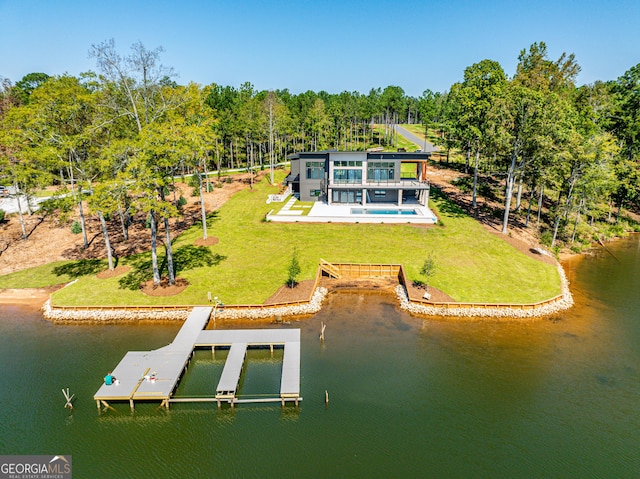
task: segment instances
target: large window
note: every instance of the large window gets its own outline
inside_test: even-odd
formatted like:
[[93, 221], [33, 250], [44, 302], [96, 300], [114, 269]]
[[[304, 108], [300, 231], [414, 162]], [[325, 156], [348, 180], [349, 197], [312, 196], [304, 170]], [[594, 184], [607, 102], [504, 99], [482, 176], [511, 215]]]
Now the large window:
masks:
[[372, 182], [385, 182], [394, 181], [395, 177], [395, 166], [393, 162], [371, 162], [371, 160], [368, 164], [367, 179]]
[[306, 162], [306, 179], [324, 179], [324, 168], [325, 162]]
[[337, 160], [339, 161], [334, 161], [333, 163], [335, 167], [362, 167], [362, 161], [351, 161]]
[[332, 203], [362, 203], [362, 190], [332, 190]]
[[340, 168], [333, 170], [333, 179], [335, 183], [346, 184], [362, 184], [362, 169], [346, 169]]

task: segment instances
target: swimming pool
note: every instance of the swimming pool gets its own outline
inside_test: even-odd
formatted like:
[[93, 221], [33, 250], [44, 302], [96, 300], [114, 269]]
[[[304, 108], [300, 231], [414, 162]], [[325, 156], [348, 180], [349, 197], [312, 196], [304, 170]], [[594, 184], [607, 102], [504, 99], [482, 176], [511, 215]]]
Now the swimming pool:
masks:
[[367, 215], [416, 215], [419, 213], [413, 209], [381, 209], [359, 208], [351, 208], [351, 214], [358, 215], [364, 214]]

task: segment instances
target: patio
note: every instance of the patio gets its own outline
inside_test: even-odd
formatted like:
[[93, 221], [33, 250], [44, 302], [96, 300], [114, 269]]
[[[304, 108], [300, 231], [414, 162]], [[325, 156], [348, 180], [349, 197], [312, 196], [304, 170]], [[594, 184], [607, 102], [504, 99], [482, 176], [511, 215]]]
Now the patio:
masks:
[[348, 204], [327, 204], [323, 202], [315, 202], [312, 206], [304, 202], [297, 206], [300, 202], [292, 195], [280, 210], [274, 209], [267, 214], [266, 220], [276, 222], [307, 222], [320, 223], [324, 222], [349, 223], [424, 224], [434, 224], [438, 221], [434, 213], [427, 207], [417, 202], [406, 202], [400, 207], [394, 203], [369, 203], [364, 206], [358, 203]]

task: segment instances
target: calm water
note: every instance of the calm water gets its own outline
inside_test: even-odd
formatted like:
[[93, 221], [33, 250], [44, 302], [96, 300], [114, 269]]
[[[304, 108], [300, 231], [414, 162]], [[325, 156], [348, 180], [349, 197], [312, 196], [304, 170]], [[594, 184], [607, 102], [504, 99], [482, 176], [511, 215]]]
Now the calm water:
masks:
[[[55, 326], [28, 309], [3, 307], [0, 311], [0, 454], [72, 454], [75, 478], [253, 477], [371, 477], [498, 478], [640, 477], [640, 244], [638, 236], [609, 247], [616, 257], [606, 253], [565, 265], [579, 306], [554, 318], [521, 323], [477, 322], [462, 323], [417, 319], [398, 311], [393, 296], [361, 293], [332, 295], [321, 313], [292, 325], [302, 329], [302, 403], [299, 409], [269, 405], [240, 405], [235, 411], [204, 405], [175, 405], [167, 412], [150, 403], [138, 405], [133, 415], [126, 404], [116, 404], [116, 411], [99, 414], [92, 398], [107, 370], [117, 364], [126, 351], [155, 348], [170, 343], [180, 325]], [[277, 393], [282, 352], [252, 351], [242, 381], [242, 394]], [[223, 356], [200, 350], [177, 394], [211, 394], [222, 368]], [[65, 409], [61, 388], [68, 387], [77, 395], [74, 413]], [[324, 347], [318, 340], [321, 320], [328, 323]], [[324, 405], [324, 391], [329, 391], [330, 405]]]

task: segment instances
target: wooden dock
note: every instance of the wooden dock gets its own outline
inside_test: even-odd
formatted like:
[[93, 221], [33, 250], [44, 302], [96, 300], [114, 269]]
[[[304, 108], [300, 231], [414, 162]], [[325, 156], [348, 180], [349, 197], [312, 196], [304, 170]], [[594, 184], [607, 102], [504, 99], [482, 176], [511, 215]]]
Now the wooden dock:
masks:
[[[297, 405], [301, 399], [300, 394], [300, 329], [228, 330], [204, 330], [212, 311], [212, 307], [195, 307], [170, 345], [151, 351], [129, 351], [112, 372], [117, 382], [108, 386], [104, 383], [94, 396], [99, 410], [102, 405], [109, 407], [108, 401], [128, 401], [132, 410], [136, 400], [159, 400], [167, 409], [170, 402], [217, 402], [219, 408], [222, 401], [232, 404], [251, 401], [236, 398], [238, 384], [245, 360], [247, 348], [280, 345], [284, 346], [284, 352], [280, 396], [269, 400], [282, 402], [291, 401]], [[214, 352], [216, 347], [228, 347], [230, 349], [214, 398], [171, 398], [182, 375], [186, 369], [196, 347], [211, 347]]]
[[[244, 363], [247, 347], [265, 347], [284, 346], [284, 351], [280, 392], [280, 400], [284, 406], [285, 401], [293, 401], [297, 405], [301, 399], [300, 394], [300, 329], [248, 329], [246, 330], [211, 330], [201, 331], [195, 343], [195, 347], [211, 347], [215, 352], [215, 347], [231, 347], [219, 382], [216, 391], [216, 398], [219, 406], [221, 401], [229, 402], [231, 405], [242, 402], [265, 402], [256, 400], [243, 400], [236, 398], [237, 387]], [[275, 401], [275, 397], [269, 401]]]

